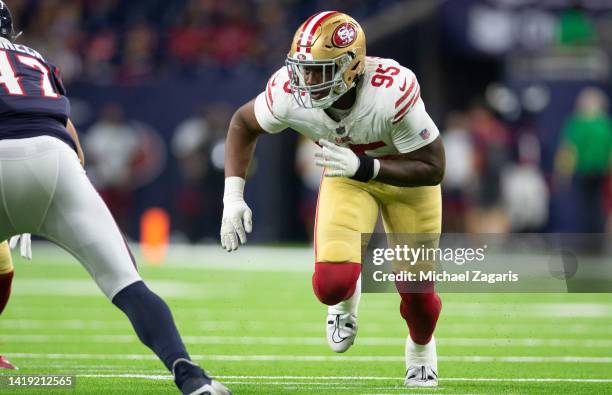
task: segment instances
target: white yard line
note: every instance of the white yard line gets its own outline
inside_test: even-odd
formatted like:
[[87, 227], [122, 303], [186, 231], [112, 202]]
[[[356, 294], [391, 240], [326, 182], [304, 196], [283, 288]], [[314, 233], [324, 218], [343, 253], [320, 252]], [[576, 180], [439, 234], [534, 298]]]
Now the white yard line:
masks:
[[[309, 247], [281, 247], [259, 246], [243, 246], [237, 254], [229, 254], [218, 245], [191, 245], [171, 244], [168, 250], [168, 255], [164, 265], [174, 268], [183, 268], [207, 270], [264, 272], [311, 272], [314, 265], [313, 249]], [[44, 264], [65, 265], [80, 265], [73, 257], [55, 245], [42, 241], [35, 241], [33, 247], [39, 257], [45, 257], [44, 262], [36, 259], [26, 264], [30, 265]], [[145, 266], [137, 244], [131, 242], [130, 247], [134, 253], [139, 266]]]
[[[534, 303], [522, 302], [492, 303], [452, 302], [445, 302], [443, 314], [448, 317], [483, 317], [487, 318], [528, 317], [545, 322], [553, 318], [571, 321], [581, 317], [595, 322], [600, 319], [609, 324], [612, 313], [612, 303]], [[191, 281], [169, 280], [147, 280], [147, 285], [163, 297], [186, 300], [217, 300], [221, 294], [225, 299], [243, 300], [245, 296], [242, 290], [229, 281], [203, 284]], [[64, 296], [102, 298], [102, 294], [93, 281], [87, 278], [73, 279], [31, 277], [15, 280], [14, 295], [19, 296]], [[369, 316], [374, 317], [394, 317], [398, 319], [396, 295], [389, 294], [386, 299], [379, 299], [370, 304], [365, 299], [363, 305], [369, 307]], [[301, 316], [301, 312], [314, 313], [323, 311], [323, 307], [295, 306], [290, 312]], [[22, 313], [31, 312], [30, 317], [41, 311], [49, 308], [44, 304], [19, 307]], [[271, 314], [275, 312], [273, 303], [266, 308], [258, 308], [264, 312]], [[68, 310], [73, 312], [85, 310], [82, 306]], [[200, 316], [204, 318], [209, 316], [200, 311]], [[310, 290], [304, 293], [310, 297]]]
[[[593, 348], [612, 347], [612, 339], [577, 339], [543, 338], [456, 338], [436, 337], [439, 346], [498, 347], [558, 347], [562, 348], [575, 347]], [[185, 343], [193, 344], [224, 345], [273, 345], [284, 346], [289, 345], [312, 346], [319, 346], [327, 344], [323, 336], [301, 337], [236, 336], [183, 336]], [[88, 343], [139, 343], [138, 338], [134, 335], [95, 334], [85, 335], [6, 334], [1, 334], [0, 341], [7, 343], [32, 343], [65, 342], [72, 343], [76, 341]], [[376, 337], [360, 337], [356, 339], [359, 346], [403, 346], [406, 340], [402, 338]]]
[[[281, 361], [304, 362], [336, 362], [340, 361], [361, 362], [404, 362], [404, 356], [345, 356], [311, 355], [193, 355], [193, 359], [233, 362], [256, 361]], [[612, 357], [555, 356], [549, 357], [525, 356], [485, 356], [475, 355], [473, 356], [441, 356], [437, 359], [443, 362], [506, 363], [595, 363], [608, 364], [612, 363]], [[68, 359], [129, 360], [157, 360], [156, 356], [152, 354], [86, 354], [72, 353], [64, 354], [58, 353], [54, 354], [34, 353], [10, 353], [11, 358], [52, 359], [64, 360]]]
[[[91, 279], [87, 278], [72, 279], [56, 278], [30, 277], [16, 280], [14, 290], [14, 295], [43, 296], [64, 296], [103, 297], [102, 293]], [[165, 297], [179, 299], [214, 299], [221, 295], [229, 298], [241, 296], [241, 290], [236, 287], [230, 287], [226, 286], [231, 282], [215, 284], [207, 283], [205, 287], [198, 283], [194, 282], [175, 280], [148, 280], [147, 285], [156, 292]]]
[[[20, 330], [29, 329], [43, 329], [47, 330], [51, 329], [72, 330], [110, 330], [119, 329], [125, 331], [131, 331], [131, 327], [128, 321], [124, 319], [116, 320], [108, 320], [104, 321], [100, 320], [61, 320], [51, 319], [47, 320], [25, 319], [4, 319], [0, 320], [0, 329], [16, 329]], [[201, 322], [197, 322], [192, 325], [199, 329], [208, 330], [214, 330], [237, 329], [240, 323], [237, 321], [208, 321], [202, 320]], [[250, 322], [255, 325], [248, 326], [251, 329], [259, 327], [266, 329], [272, 325], [263, 322]], [[50, 308], [41, 306], [38, 310]], [[318, 329], [321, 325], [316, 325]], [[20, 310], [24, 309], [20, 306]], [[82, 309], [87, 311], [87, 308]]]
[[[111, 320], [86, 320], [68, 319], [64, 320], [52, 319], [47, 320], [7, 318], [3, 316], [0, 325], [3, 334], [9, 329], [42, 329], [46, 330], [57, 329], [72, 331], [87, 329], [112, 330], [119, 329], [128, 334], [131, 328], [128, 321], [123, 319]], [[482, 323], [464, 324], [452, 323], [444, 324], [441, 330], [450, 333], [456, 333], [487, 334], [492, 332], [510, 337], [522, 332], [532, 333], [534, 323], [526, 324], [513, 320], [502, 324]], [[605, 339], [609, 338], [610, 328], [610, 322], [593, 320], [586, 324], [560, 324], [557, 320], [537, 322], [537, 326], [542, 332], [557, 331], [561, 329], [566, 333], [570, 333], [574, 335], [586, 334], [590, 336], [597, 335], [605, 335]], [[214, 331], [219, 330], [232, 330], [267, 331], [278, 326], [277, 322], [249, 320], [245, 322], [217, 320], [209, 321], [205, 318], [196, 318], [192, 326], [200, 330]], [[321, 322], [303, 322], [289, 321], [282, 325], [288, 331], [295, 331], [320, 333], [322, 326]], [[388, 333], [390, 325], [362, 321], [360, 325], [363, 332], [375, 333], [380, 332]], [[42, 306], [32, 311], [32, 315], [39, 314], [40, 310], [49, 309]], [[88, 310], [88, 307], [81, 310]], [[20, 310], [25, 308], [20, 306]]]

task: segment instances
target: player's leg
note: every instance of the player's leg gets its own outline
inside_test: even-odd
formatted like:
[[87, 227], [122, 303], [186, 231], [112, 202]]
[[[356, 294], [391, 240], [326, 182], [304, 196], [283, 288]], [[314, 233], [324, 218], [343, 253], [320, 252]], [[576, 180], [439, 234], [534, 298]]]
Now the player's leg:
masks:
[[[130, 252], [108, 209], [89, 181], [74, 152], [68, 146], [56, 139], [49, 137], [29, 139], [15, 143], [0, 142], [0, 167], [2, 182], [2, 192], [6, 207], [2, 214], [9, 216], [14, 233], [27, 232], [38, 234], [58, 244], [74, 255], [85, 267], [108, 298], [128, 316], [140, 340], [152, 350], [175, 376], [176, 383], [183, 393], [193, 393], [228, 394], [223, 386], [213, 381], [196, 365], [191, 362], [175, 325], [169, 309], [165, 302], [147, 288], [138, 274]], [[17, 160], [2, 160], [3, 147], [29, 143], [36, 155]]]
[[[13, 275], [14, 272], [12, 259], [9, 247], [7, 241], [0, 242], [0, 314], [2, 313], [7, 304], [10, 297]], [[5, 357], [0, 355], [0, 369], [16, 369], [16, 367], [8, 361]]]
[[357, 331], [357, 310], [361, 292], [360, 287], [361, 257], [361, 233], [372, 233], [376, 222], [378, 211], [378, 203], [365, 188], [365, 184], [342, 178], [324, 178], [320, 187], [315, 227], [315, 270], [312, 281], [315, 294], [320, 301], [329, 306], [326, 324], [328, 343], [334, 352], [344, 352], [353, 344]]
[[[408, 325], [409, 333], [406, 344], [406, 385], [437, 386], [437, 355], [435, 341], [433, 335], [441, 310], [441, 301], [439, 295], [435, 292], [433, 283], [421, 283], [418, 289], [413, 289], [409, 292], [402, 292], [404, 285], [396, 284], [401, 297], [400, 308], [400, 313]], [[403, 189], [388, 186], [384, 188], [385, 193], [381, 200], [381, 209], [385, 231], [390, 234], [439, 234], [441, 230], [441, 194], [439, 186]], [[421, 262], [420, 265], [427, 266], [429, 262]]]
[[7, 240], [0, 243], [0, 315], [7, 304], [10, 297], [14, 272], [12, 259]]

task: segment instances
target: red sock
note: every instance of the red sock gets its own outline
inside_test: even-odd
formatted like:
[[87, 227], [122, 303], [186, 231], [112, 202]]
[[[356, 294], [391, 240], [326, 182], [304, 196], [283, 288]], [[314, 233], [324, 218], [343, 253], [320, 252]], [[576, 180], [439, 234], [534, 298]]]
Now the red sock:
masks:
[[441, 301], [437, 293], [434, 292], [430, 293], [400, 293], [401, 298], [400, 311], [401, 315], [405, 320], [408, 326], [410, 335], [413, 341], [418, 344], [423, 345], [427, 344], [431, 339], [435, 329], [437, 321], [441, 311]]
[[357, 281], [360, 275], [361, 267], [360, 263], [330, 263], [326, 262], [322, 263], [317, 262], [315, 265], [315, 271], [312, 278], [313, 289], [315, 294], [320, 301], [327, 305], [334, 305], [351, 297], [355, 290]]
[[8, 302], [10, 296], [11, 290], [11, 286], [14, 272], [12, 270], [11, 272], [0, 274], [0, 312], [1, 314]]

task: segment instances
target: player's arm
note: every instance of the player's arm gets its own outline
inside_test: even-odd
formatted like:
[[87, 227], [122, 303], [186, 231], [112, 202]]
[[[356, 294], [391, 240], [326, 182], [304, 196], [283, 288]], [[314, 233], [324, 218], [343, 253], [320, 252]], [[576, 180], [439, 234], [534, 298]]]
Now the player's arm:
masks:
[[258, 136], [266, 132], [259, 124], [255, 116], [255, 100], [251, 100], [236, 111], [231, 119], [226, 140], [225, 151], [225, 177], [239, 177], [244, 179], [250, 162], [253, 156]]
[[392, 160], [383, 160], [372, 158], [366, 155], [357, 155], [347, 148], [338, 146], [326, 140], [320, 140], [319, 144], [324, 148], [315, 154], [317, 165], [326, 169], [325, 177], [347, 177], [364, 183], [374, 179], [380, 182], [396, 186], [407, 187], [429, 186], [439, 184], [443, 178], [445, 166], [445, 158], [443, 145], [440, 137], [436, 137], [433, 141], [426, 145], [413, 151], [395, 156]]
[[378, 174], [375, 179], [380, 182], [396, 186], [407, 187], [412, 187], [438, 185], [443, 179], [445, 167], [445, 158], [444, 147], [441, 138], [438, 136], [434, 141], [421, 148], [408, 153], [402, 154], [391, 160], [380, 160], [380, 168]]
[[252, 229], [252, 212], [244, 200], [244, 194], [245, 178], [249, 164], [253, 156], [258, 136], [266, 132], [275, 133], [285, 129], [286, 125], [277, 118], [273, 112], [274, 107], [278, 109], [282, 102], [282, 92], [273, 92], [274, 85], [269, 82], [265, 92], [241, 107], [235, 112], [230, 122], [225, 149], [225, 176], [224, 209], [220, 235], [222, 247], [229, 252], [237, 249], [240, 244], [246, 243], [246, 233], [250, 233]]
[[263, 133], [277, 133], [288, 127], [276, 114], [282, 113], [289, 99], [292, 99], [291, 94], [283, 89], [283, 76], [286, 80], [286, 70], [283, 68], [272, 76], [267, 85], [265, 91], [238, 109], [234, 114], [229, 125], [225, 148], [225, 188], [223, 201], [224, 207], [220, 234], [222, 247], [229, 252], [237, 249], [240, 244], [246, 243], [246, 233], [250, 233], [252, 229], [252, 212], [244, 200], [244, 189], [247, 170], [254, 153], [257, 139]]
[[[81, 146], [77, 131], [74, 125], [69, 118], [65, 126], [75, 145], [77, 150], [77, 154], [82, 166], [84, 166], [85, 162], [84, 154]], [[56, 90], [60, 95], [65, 96], [67, 95], [66, 89], [64, 85], [58, 68], [53, 65], [49, 65], [50, 71], [51, 80]]]
[[77, 154], [82, 166], [84, 166], [85, 162], [85, 159], [83, 150], [81, 146], [77, 131], [74, 125], [70, 119], [68, 119], [66, 127], [67, 130], [74, 142], [77, 149]]
[[231, 119], [225, 145], [225, 187], [223, 200], [224, 206], [220, 235], [222, 247], [229, 252], [236, 250], [240, 244], [246, 243], [246, 233], [250, 233], [252, 229], [252, 212], [244, 200], [244, 190], [246, 173], [250, 162], [253, 156], [258, 136], [264, 132], [257, 120], [255, 114], [255, 100], [251, 100], [236, 111]]

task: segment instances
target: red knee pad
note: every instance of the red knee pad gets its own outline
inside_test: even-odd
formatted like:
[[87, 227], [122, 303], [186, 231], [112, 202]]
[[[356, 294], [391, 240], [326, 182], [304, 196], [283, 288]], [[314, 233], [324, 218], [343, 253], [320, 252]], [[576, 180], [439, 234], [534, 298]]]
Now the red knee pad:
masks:
[[1, 314], [8, 302], [10, 296], [11, 290], [11, 286], [14, 272], [12, 270], [11, 272], [0, 274], [0, 312]]
[[334, 305], [351, 297], [355, 291], [356, 283], [360, 275], [361, 267], [360, 263], [315, 263], [315, 271], [312, 278], [313, 289], [315, 294], [320, 301], [327, 305]]

